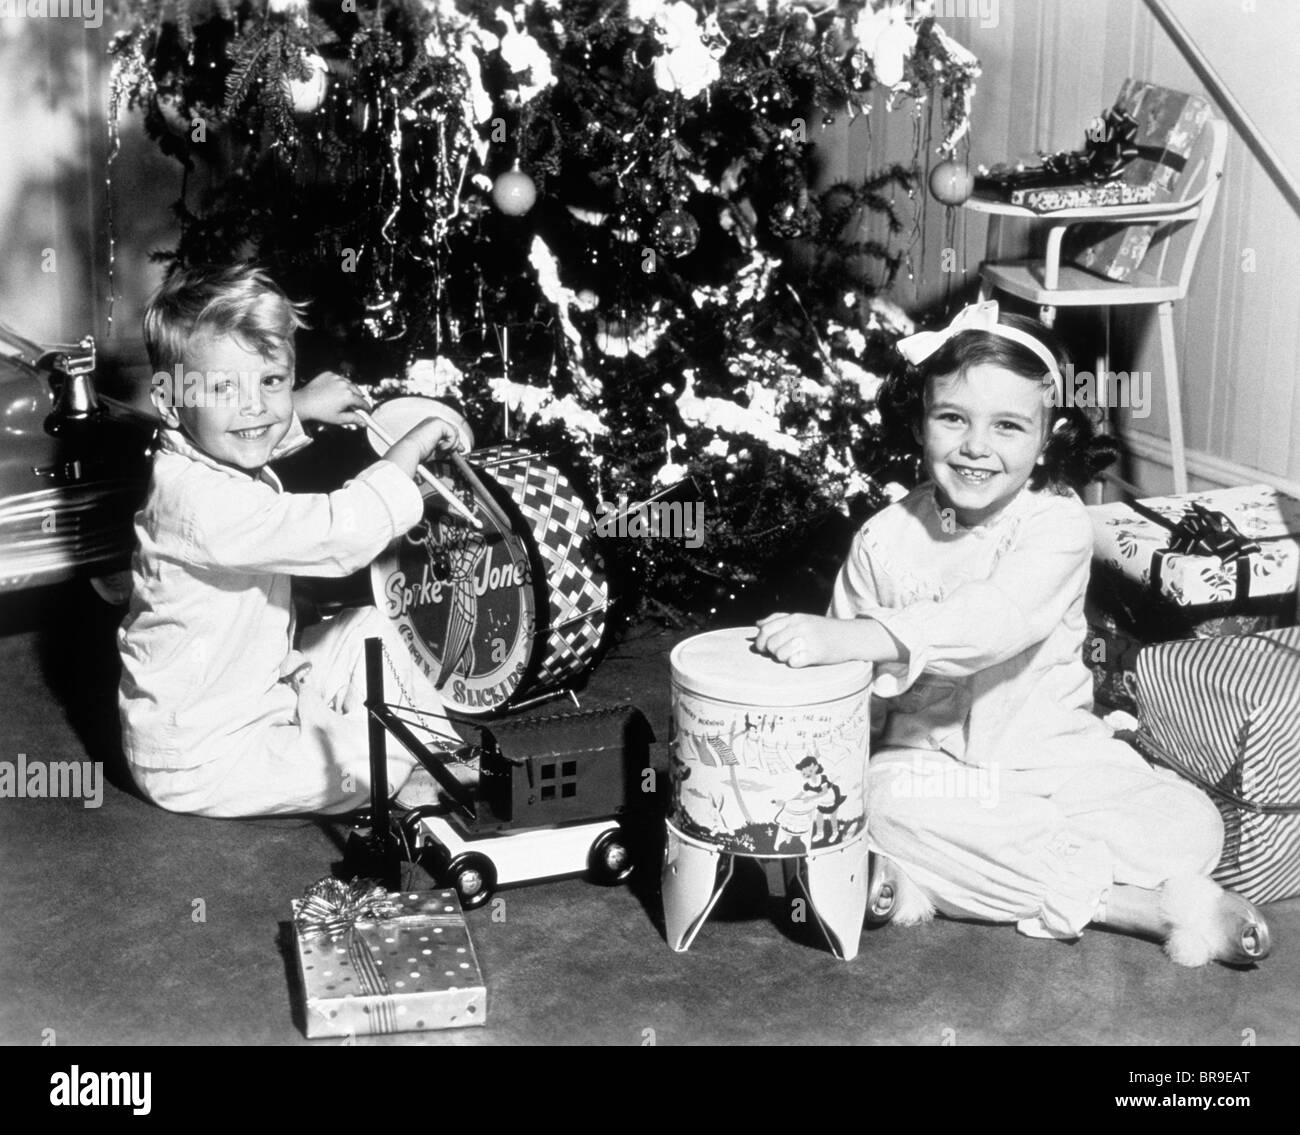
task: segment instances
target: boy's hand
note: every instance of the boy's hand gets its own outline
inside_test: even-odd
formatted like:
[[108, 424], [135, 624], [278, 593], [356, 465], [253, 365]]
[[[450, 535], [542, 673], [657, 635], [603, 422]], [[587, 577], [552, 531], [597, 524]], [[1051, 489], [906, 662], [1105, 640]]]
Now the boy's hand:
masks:
[[360, 388], [342, 375], [331, 371], [326, 371], [317, 376], [304, 386], [293, 392], [294, 408], [302, 422], [315, 421], [338, 425], [362, 425], [353, 410], [369, 408], [369, 402]]
[[452, 424], [441, 418], [429, 417], [402, 437], [401, 441], [412, 440], [420, 452], [419, 461], [425, 462], [437, 455], [444, 456], [461, 448], [461, 436]]
[[459, 449], [461, 445], [461, 436], [452, 424], [440, 418], [428, 418], [405, 434], [385, 453], [385, 459], [397, 464], [410, 476], [415, 477], [416, 465], [425, 463], [436, 454], [445, 455]]

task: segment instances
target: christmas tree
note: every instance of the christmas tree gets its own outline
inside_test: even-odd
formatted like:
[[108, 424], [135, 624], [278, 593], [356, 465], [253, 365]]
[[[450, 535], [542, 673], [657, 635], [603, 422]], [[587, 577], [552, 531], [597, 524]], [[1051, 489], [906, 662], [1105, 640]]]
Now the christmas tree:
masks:
[[[311, 299], [322, 363], [350, 362], [379, 392], [399, 388], [459, 402], [486, 443], [508, 433], [567, 467], [594, 498], [638, 502], [669, 490], [704, 502], [705, 538], [698, 549], [666, 541], [623, 541], [642, 594], [674, 608], [715, 609], [753, 589], [818, 583], [817, 551], [839, 555], [847, 528], [914, 472], [910, 460], [883, 436], [875, 399], [893, 340], [910, 330], [908, 316], [878, 296], [899, 269], [902, 227], [894, 195], [915, 185], [918, 167], [890, 167], [857, 184], [818, 185], [814, 133], [835, 116], [867, 113], [876, 87], [923, 112], [942, 107], [940, 152], [952, 153], [966, 132], [977, 64], [919, 4], [769, 0], [537, 0], [512, 6], [456, 0], [120, 0], [126, 30], [115, 37], [111, 129], [125, 108], [142, 109], [147, 132], [182, 165], [177, 264], [258, 258], [296, 298]], [[887, 239], [860, 239], [864, 211], [883, 218]]]

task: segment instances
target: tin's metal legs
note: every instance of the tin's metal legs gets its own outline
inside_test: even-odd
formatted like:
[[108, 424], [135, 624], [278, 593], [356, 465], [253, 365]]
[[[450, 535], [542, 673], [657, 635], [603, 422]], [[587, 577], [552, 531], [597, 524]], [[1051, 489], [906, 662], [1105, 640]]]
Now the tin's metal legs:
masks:
[[[683, 836], [668, 824], [666, 850], [661, 882], [667, 942], [674, 951], [682, 952], [688, 948], [722, 893], [733, 872], [734, 864], [732, 855], [725, 855], [717, 848]], [[719, 859], [725, 859], [724, 872], [719, 878]]]
[[787, 869], [787, 886], [792, 880], [806, 896], [810, 912], [824, 935], [833, 954], [842, 960], [850, 960], [857, 955], [867, 904], [869, 878], [867, 845], [864, 836], [852, 842], [807, 858], [793, 859]]
[[[867, 904], [869, 878], [867, 842], [864, 834], [846, 844], [805, 856], [785, 859], [786, 882], [800, 891], [835, 957], [848, 961], [857, 955]], [[662, 887], [667, 943], [677, 952], [687, 951], [733, 874], [735, 856], [714, 846], [684, 835], [668, 824]]]

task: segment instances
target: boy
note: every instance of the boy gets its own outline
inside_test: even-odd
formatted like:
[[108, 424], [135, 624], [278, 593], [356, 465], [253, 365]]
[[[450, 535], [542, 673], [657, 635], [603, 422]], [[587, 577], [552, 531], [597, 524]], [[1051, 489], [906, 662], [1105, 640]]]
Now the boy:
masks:
[[[350, 810], [369, 800], [369, 772], [363, 655], [365, 637], [383, 638], [389, 686], [452, 744], [460, 743], [442, 712], [440, 700], [392, 628], [373, 608], [353, 611], [305, 631], [295, 652], [289, 576], [344, 576], [361, 568], [423, 517], [423, 498], [413, 480], [417, 464], [458, 444], [453, 427], [432, 418], [409, 432], [346, 486], [329, 494], [287, 494], [267, 464], [308, 443], [301, 418], [348, 423], [365, 403], [357, 389], [337, 375], [324, 374], [295, 394], [293, 332], [303, 325], [299, 309], [259, 269], [238, 267], [179, 271], [158, 290], [144, 316], [145, 339], [155, 374], [154, 399], [164, 420], [146, 502], [137, 517], [130, 609], [117, 638], [123, 666], [119, 696], [125, 754], [143, 795], [169, 810], [225, 817]], [[389, 785], [401, 788], [416, 765], [394, 742], [388, 752]]]

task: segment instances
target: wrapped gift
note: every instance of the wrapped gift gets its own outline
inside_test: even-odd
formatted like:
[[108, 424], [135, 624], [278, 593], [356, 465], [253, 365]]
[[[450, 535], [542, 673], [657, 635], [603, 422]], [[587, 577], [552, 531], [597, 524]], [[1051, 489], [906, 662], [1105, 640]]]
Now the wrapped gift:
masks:
[[1284, 619], [1280, 611], [1212, 617], [1191, 622], [1171, 617], [1159, 608], [1141, 602], [1141, 595], [1133, 591], [1116, 590], [1103, 576], [1094, 577], [1085, 606], [1088, 633], [1083, 652], [1084, 662], [1092, 673], [1094, 698], [1101, 706], [1137, 713], [1137, 681], [1139, 652], [1148, 646], [1178, 639], [1206, 639], [1253, 634], [1282, 626]]
[[486, 990], [455, 890], [389, 893], [369, 880], [350, 884], [327, 878], [309, 887], [303, 898], [292, 903], [300, 973], [306, 998], [306, 1036], [353, 1036], [483, 1025], [486, 1017]]
[[1056, 187], [1013, 190], [1009, 196], [1010, 203], [1022, 206], [1044, 213], [1067, 209], [1111, 207], [1151, 203], [1155, 198], [1155, 186], [1133, 186], [1121, 181], [1099, 184], [1079, 184]]
[[1263, 484], [1151, 499], [1133, 504], [1116, 503], [1089, 507], [1094, 529], [1094, 560], [1098, 566], [1118, 573], [1179, 608], [1193, 609], [1204, 618], [1248, 610], [1256, 600], [1278, 601], [1265, 606], [1293, 607], [1300, 573], [1300, 503]]
[[[1125, 165], [1120, 178], [1132, 186], [1151, 186], [1153, 202], [1173, 201], [1189, 155], [1210, 118], [1210, 103], [1201, 96], [1183, 93], [1129, 78], [1122, 88], [1114, 110], [1137, 124], [1131, 143], [1138, 153]], [[1124, 281], [1140, 268], [1150, 246], [1155, 225], [1079, 225], [1068, 234], [1063, 256], [1079, 266], [1114, 280]]]
[[1069, 208], [1104, 207], [1148, 203], [1156, 199], [1157, 185], [1145, 179], [1133, 180], [1125, 176], [1129, 165], [1143, 153], [1133, 142], [1139, 124], [1117, 108], [1112, 108], [1089, 134], [1084, 150], [1040, 155], [1037, 161], [1012, 167], [1002, 164], [980, 169], [975, 180], [975, 195], [1046, 213]]
[[1180, 639], [1252, 634], [1292, 623], [1300, 560], [1300, 503], [1266, 486], [1258, 485], [1201, 493], [1090, 507], [1094, 530], [1094, 566], [1086, 609], [1089, 631], [1083, 658], [1093, 673], [1095, 698], [1101, 703], [1134, 712], [1137, 652], [1145, 646]]
[[1155, 198], [1155, 185], [1134, 186], [1121, 181], [1098, 183], [1082, 183], [1071, 181], [1061, 184], [1026, 184], [1026, 179], [1014, 171], [1002, 172], [995, 168], [985, 175], [976, 177], [976, 192], [979, 196], [1000, 200], [1041, 213], [1047, 213], [1065, 209], [1109, 207], [1151, 203]]
[[1094, 698], [1099, 705], [1134, 713], [1136, 709], [1136, 660], [1138, 651], [1146, 644], [1134, 629], [1116, 613], [1107, 610], [1090, 595], [1085, 607], [1089, 635], [1084, 644], [1084, 660], [1092, 674]]
[[1201, 788], [1219, 808], [1224, 821], [1224, 849], [1213, 878], [1254, 902], [1269, 902], [1300, 894], [1300, 653], [1300, 626], [1207, 643], [1169, 643], [1143, 652], [1135, 682], [1142, 730], [1136, 739], [1139, 748]]

